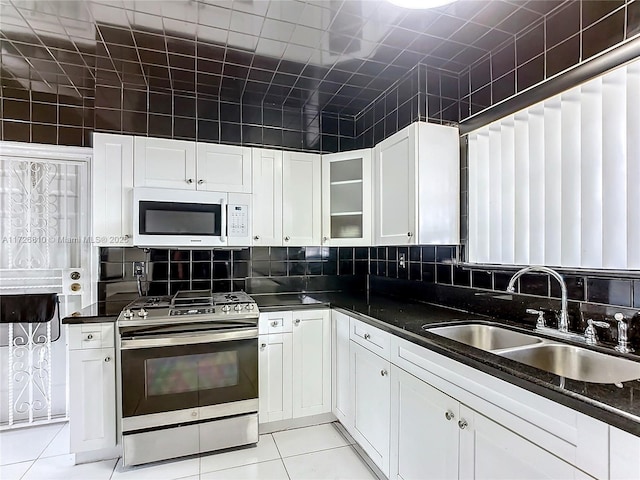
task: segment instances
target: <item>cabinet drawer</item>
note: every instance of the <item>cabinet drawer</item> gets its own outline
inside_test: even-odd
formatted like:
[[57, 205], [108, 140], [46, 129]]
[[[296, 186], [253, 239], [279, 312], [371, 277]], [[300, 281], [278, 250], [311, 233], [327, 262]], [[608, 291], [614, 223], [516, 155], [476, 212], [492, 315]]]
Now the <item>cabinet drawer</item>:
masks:
[[91, 323], [93, 324], [69, 325], [69, 349], [72, 350], [102, 348], [109, 348], [114, 347], [114, 323]]
[[259, 323], [259, 332], [261, 335], [265, 334], [292, 333], [292, 324], [293, 312], [288, 311], [286, 312], [269, 312], [260, 314]]
[[390, 358], [390, 334], [363, 322], [352, 318], [350, 320], [350, 339], [367, 349], [383, 358], [389, 360]]

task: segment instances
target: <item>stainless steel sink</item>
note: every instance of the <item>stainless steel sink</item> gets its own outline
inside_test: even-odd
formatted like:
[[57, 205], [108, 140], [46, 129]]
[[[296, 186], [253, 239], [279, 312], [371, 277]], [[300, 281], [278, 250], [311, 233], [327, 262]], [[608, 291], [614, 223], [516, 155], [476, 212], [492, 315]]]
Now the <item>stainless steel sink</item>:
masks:
[[580, 381], [596, 383], [620, 383], [640, 378], [640, 362], [636, 362], [575, 346], [559, 344], [546, 344], [497, 353], [502, 356], [560, 376]]
[[538, 344], [543, 342], [543, 340], [534, 336], [521, 333], [500, 327], [482, 324], [465, 324], [463, 325], [456, 325], [430, 328], [427, 326], [423, 327], [426, 331], [487, 351], [493, 351]]

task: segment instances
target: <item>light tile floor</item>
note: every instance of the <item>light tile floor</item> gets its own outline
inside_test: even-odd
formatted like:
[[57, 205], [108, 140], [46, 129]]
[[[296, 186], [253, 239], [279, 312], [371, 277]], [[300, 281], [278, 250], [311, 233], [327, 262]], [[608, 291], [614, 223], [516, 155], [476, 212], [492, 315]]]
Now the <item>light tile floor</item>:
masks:
[[219, 453], [191, 457], [130, 468], [123, 468], [120, 460], [110, 460], [81, 465], [73, 465], [73, 455], [69, 455], [69, 430], [67, 423], [0, 432], [0, 480], [58, 479], [71, 480], [127, 480], [131, 479], [152, 480], [223, 480], [275, 479], [292, 480], [315, 479], [376, 480], [377, 478], [349, 442], [332, 423], [261, 435], [257, 446]]

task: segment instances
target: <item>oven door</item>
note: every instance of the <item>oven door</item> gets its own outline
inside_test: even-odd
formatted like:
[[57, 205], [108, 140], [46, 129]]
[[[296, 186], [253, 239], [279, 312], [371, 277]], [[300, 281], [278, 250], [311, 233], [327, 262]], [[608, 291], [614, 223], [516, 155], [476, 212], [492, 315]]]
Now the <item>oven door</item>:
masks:
[[256, 328], [232, 331], [184, 333], [166, 336], [150, 335], [121, 339], [120, 355], [121, 363], [121, 392], [123, 431], [135, 430], [168, 424], [222, 417], [257, 411], [258, 387], [258, 344]]

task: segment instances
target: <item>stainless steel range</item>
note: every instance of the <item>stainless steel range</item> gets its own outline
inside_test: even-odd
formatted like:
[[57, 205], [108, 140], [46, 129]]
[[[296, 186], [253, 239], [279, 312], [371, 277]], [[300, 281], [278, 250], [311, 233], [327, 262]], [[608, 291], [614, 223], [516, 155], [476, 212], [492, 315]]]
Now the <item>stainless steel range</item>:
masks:
[[243, 292], [216, 294], [206, 291], [182, 291], [171, 297], [142, 297], [129, 305], [118, 317], [120, 367], [119, 392], [123, 449], [123, 464], [127, 466], [258, 442], [258, 308], [252, 298]]

